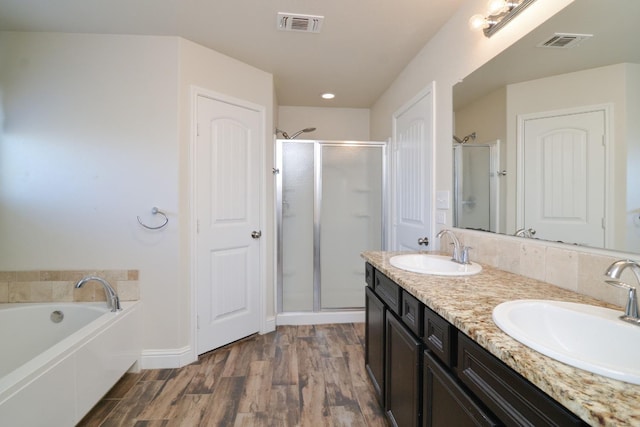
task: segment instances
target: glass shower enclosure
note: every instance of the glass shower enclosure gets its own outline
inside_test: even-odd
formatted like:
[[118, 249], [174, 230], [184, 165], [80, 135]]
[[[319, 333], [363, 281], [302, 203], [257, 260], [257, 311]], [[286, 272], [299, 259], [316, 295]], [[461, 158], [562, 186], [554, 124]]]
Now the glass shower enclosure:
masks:
[[277, 308], [279, 313], [296, 312], [318, 312], [364, 308], [364, 268], [360, 253], [367, 250], [381, 250], [383, 246], [384, 224], [383, 206], [386, 143], [380, 142], [358, 142], [291, 140], [276, 140], [277, 221], [278, 225]]
[[453, 144], [454, 198], [454, 226], [461, 228], [469, 228], [496, 232], [500, 232], [500, 186], [499, 179], [505, 172], [498, 171], [499, 165], [500, 140], [484, 143]]

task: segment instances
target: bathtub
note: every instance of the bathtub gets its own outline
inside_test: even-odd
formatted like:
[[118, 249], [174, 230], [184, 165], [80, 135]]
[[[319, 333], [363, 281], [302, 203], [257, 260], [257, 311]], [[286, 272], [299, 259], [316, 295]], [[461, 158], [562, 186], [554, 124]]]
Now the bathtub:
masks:
[[140, 336], [141, 312], [139, 302], [122, 302], [123, 311], [111, 313], [104, 302], [96, 303], [74, 303], [0, 304], [0, 426], [73, 426], [88, 412], [119, 379], [127, 371], [139, 360], [141, 352]]

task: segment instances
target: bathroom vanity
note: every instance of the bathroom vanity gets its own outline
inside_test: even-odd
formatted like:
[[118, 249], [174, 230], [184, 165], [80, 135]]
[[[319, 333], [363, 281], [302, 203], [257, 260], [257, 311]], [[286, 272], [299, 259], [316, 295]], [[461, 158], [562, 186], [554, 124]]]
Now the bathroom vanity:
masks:
[[563, 364], [526, 347], [505, 334], [492, 322], [492, 310], [497, 304], [516, 299], [550, 299], [576, 302], [607, 307], [606, 303], [541, 282], [485, 266], [480, 274], [463, 277], [448, 277], [417, 274], [395, 268], [388, 262], [395, 252], [364, 252], [363, 257], [366, 261], [366, 336], [365, 365], [380, 402], [393, 426], [421, 426], [574, 425], [640, 425], [640, 386], [607, 378]]

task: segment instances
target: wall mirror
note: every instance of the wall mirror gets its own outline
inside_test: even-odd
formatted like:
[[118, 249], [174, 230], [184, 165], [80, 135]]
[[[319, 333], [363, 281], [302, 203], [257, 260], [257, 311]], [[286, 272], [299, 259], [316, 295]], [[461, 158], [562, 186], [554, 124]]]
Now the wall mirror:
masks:
[[[640, 14], [640, 2], [636, 0], [576, 0], [509, 48], [468, 76], [453, 88], [454, 134], [458, 140], [475, 133], [465, 144], [484, 144], [500, 140], [499, 165], [485, 172], [489, 179], [498, 180], [496, 213], [497, 223], [494, 227], [472, 227], [490, 231], [560, 242], [640, 254], [640, 47], [640, 28], [636, 21]], [[453, 138], [452, 146], [461, 144]]]

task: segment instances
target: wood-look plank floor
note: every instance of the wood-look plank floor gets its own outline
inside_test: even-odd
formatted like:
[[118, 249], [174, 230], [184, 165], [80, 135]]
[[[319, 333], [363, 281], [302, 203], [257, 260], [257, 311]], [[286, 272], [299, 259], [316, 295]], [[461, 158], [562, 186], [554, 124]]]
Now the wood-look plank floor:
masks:
[[275, 332], [261, 336], [256, 335], [202, 355], [197, 362], [179, 369], [145, 370], [138, 374], [126, 374], [78, 425], [83, 426], [134, 426], [138, 427], [173, 426], [284, 426], [388, 426], [384, 413], [379, 406], [364, 367], [364, 323], [297, 326], [279, 326]]

